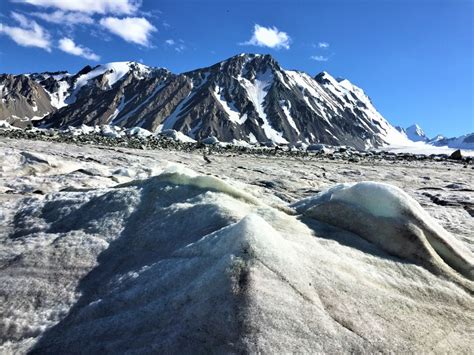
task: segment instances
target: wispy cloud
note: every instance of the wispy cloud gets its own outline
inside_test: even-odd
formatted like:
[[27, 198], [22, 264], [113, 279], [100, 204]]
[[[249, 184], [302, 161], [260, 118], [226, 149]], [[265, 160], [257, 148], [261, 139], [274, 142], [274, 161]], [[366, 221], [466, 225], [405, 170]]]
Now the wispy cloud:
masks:
[[92, 14], [94, 13], [101, 14], [128, 15], [135, 14], [141, 6], [142, 2], [141, 0], [11, 0], [14, 2], [28, 4], [44, 8], [51, 8], [66, 11], [80, 12]]
[[67, 53], [85, 58], [90, 60], [97, 61], [101, 58], [90, 49], [89, 48], [78, 45], [70, 38], [65, 37], [61, 39], [60, 38], [58, 48]]
[[254, 27], [254, 32], [250, 40], [239, 44], [244, 45], [252, 45], [256, 46], [267, 47], [277, 49], [283, 48], [288, 49], [290, 48], [290, 36], [286, 32], [280, 31], [275, 27], [264, 27], [257, 24]]
[[107, 17], [100, 20], [100, 25], [112, 33], [124, 39], [125, 41], [135, 43], [147, 47], [151, 46], [150, 40], [151, 34], [157, 30], [148, 20], [142, 17], [129, 17], [123, 18]]
[[185, 45], [181, 43], [174, 47], [175, 51], [178, 51], [176, 52], [180, 53], [186, 49], [186, 46]]
[[177, 42], [173, 39], [167, 39], [166, 41], [165, 39], [165, 44], [173, 48], [176, 52], [180, 53], [186, 49], [186, 45], [185, 45], [183, 40], [181, 39], [180, 38]]
[[329, 57], [327, 57], [320, 55], [313, 55], [315, 56], [311, 56], [310, 58], [316, 61], [325, 62], [329, 60]]
[[90, 25], [94, 23], [93, 18], [89, 15], [84, 13], [76, 12], [66, 12], [61, 10], [57, 10], [51, 13], [43, 12], [35, 12], [31, 13], [31, 15], [41, 19], [44, 21], [56, 24], [65, 25], [71, 26], [81, 24]]
[[29, 19], [23, 15], [12, 11], [12, 17], [19, 25], [18, 27], [14, 26], [10, 26], [0, 23], [0, 34], [5, 34], [20, 46], [29, 47], [36, 47], [41, 48], [49, 52], [51, 51], [51, 38], [49, 33], [35, 21]]
[[319, 42], [318, 45], [318, 47], [324, 49], [329, 48], [330, 44], [329, 46], [329, 43], [325, 42]]

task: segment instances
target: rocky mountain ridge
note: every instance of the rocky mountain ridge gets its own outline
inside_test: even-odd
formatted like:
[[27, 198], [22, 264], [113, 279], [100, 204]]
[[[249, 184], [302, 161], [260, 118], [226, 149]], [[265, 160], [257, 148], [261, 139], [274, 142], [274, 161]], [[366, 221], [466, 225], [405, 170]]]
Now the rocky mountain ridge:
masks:
[[[180, 74], [174, 74], [165, 69], [149, 67], [135, 62], [116, 62], [94, 67], [87, 66], [75, 74], [60, 72], [10, 76], [0, 75], [0, 118], [15, 124], [24, 124], [34, 119], [36, 125], [59, 128], [69, 126], [110, 124], [129, 128], [136, 126], [156, 132], [166, 129], [175, 129], [196, 140], [215, 135], [220, 141], [273, 142], [279, 144], [301, 142], [351, 146], [361, 149], [406, 142], [407, 138], [388, 123], [376, 109], [365, 92], [347, 80], [334, 78], [325, 71], [313, 77], [301, 71], [284, 70], [275, 59], [268, 55], [241, 54], [207, 67]], [[24, 83], [13, 87], [14, 82]]]

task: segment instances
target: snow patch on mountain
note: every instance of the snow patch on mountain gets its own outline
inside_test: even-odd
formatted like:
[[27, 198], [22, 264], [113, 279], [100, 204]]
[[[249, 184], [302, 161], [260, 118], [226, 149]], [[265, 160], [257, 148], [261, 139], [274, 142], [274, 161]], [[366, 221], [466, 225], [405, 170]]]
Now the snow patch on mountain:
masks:
[[70, 83], [66, 80], [62, 79], [58, 81], [57, 80], [58, 86], [59, 86], [57, 90], [53, 92], [49, 92], [45, 87], [45, 91], [50, 95], [51, 99], [51, 105], [56, 108], [59, 109], [67, 105], [66, 100], [69, 95]]
[[181, 101], [174, 111], [164, 120], [162, 124], [161, 129], [174, 129], [175, 124], [179, 120], [180, 116], [190, 102], [193, 98], [196, 92], [190, 91], [188, 95], [185, 99]]
[[265, 72], [257, 74], [253, 82], [243, 77], [239, 78], [240, 83], [245, 87], [248, 97], [253, 104], [256, 111], [263, 122], [261, 126], [264, 131], [267, 138], [276, 143], [289, 143], [282, 135], [282, 133], [275, 130], [270, 123], [265, 112], [265, 99], [268, 92], [269, 91], [274, 79], [272, 71], [268, 69]]
[[295, 121], [291, 115], [291, 111], [290, 113], [291, 107], [291, 102], [287, 101], [282, 101], [284, 102], [280, 102], [281, 107], [285, 115], [288, 122], [293, 129], [294, 129], [299, 135], [300, 131], [296, 125]]
[[151, 69], [144, 65], [134, 62], [111, 62], [106, 64], [100, 65], [87, 73], [79, 76], [76, 80], [71, 94], [67, 100], [67, 104], [71, 104], [75, 102], [76, 96], [80, 89], [89, 83], [93, 79], [105, 73], [108, 88], [112, 87], [117, 82], [122, 79], [125, 75], [131, 71], [133, 71], [138, 79], [143, 78]]
[[247, 118], [242, 116], [239, 111], [235, 108], [235, 104], [232, 102], [228, 103], [225, 99], [221, 92], [222, 90], [217, 84], [215, 87], [214, 94], [216, 98], [221, 105], [228, 117], [230, 121], [231, 121], [237, 124], [241, 124], [245, 122], [245, 119], [242, 120], [242, 118]]
[[306, 103], [315, 113], [321, 115], [326, 122], [332, 127], [332, 124], [329, 116], [327, 115], [326, 110], [319, 102], [324, 100], [324, 98], [328, 100], [328, 104], [334, 111], [337, 107], [330, 101], [330, 97], [325, 93], [314, 79], [307, 74], [302, 72], [296, 71], [284, 71], [290, 79], [290, 84], [294, 87], [298, 87], [301, 92]]

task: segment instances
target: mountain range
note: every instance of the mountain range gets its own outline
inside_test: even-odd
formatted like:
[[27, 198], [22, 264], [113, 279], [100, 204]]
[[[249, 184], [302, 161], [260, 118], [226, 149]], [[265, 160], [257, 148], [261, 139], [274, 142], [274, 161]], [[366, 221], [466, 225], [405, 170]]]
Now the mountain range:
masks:
[[391, 144], [408, 144], [413, 136], [392, 126], [376, 109], [364, 91], [346, 79], [336, 79], [326, 72], [322, 72], [313, 77], [301, 71], [283, 69], [271, 55], [241, 54], [210, 66], [179, 74], [174, 74], [166, 69], [150, 67], [136, 62], [115, 62], [93, 67], [87, 66], [75, 74], [62, 71], [15, 75], [7, 74], [0, 75], [0, 119], [18, 126], [24, 126], [32, 123], [38, 126], [59, 128], [82, 125], [116, 125], [124, 127], [140, 127], [156, 133], [171, 128], [197, 140], [213, 136], [224, 142], [243, 141], [251, 143], [261, 142], [290, 143], [302, 142], [353, 146], [359, 150]]
[[414, 124], [409, 127], [405, 128], [405, 129], [397, 126], [396, 128], [410, 140], [414, 142], [423, 142], [435, 146], [446, 146], [451, 148], [462, 149], [474, 149], [474, 133], [463, 135], [459, 137], [455, 137], [449, 138], [439, 134], [432, 138], [427, 137], [424, 131], [418, 124]]

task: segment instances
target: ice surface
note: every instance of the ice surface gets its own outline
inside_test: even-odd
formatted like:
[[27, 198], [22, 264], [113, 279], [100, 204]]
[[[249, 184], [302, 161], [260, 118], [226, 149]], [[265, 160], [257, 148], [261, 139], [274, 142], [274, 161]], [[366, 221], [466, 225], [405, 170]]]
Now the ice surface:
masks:
[[153, 133], [147, 130], [140, 127], [134, 127], [130, 128], [125, 131], [128, 136], [143, 138], [149, 137], [153, 135]]
[[11, 126], [8, 122], [4, 120], [0, 120], [0, 129], [5, 129], [9, 130], [14, 129], [19, 129], [19, 128]]
[[371, 182], [361, 182], [357, 183], [337, 185], [314, 197], [298, 202], [294, 206], [299, 212], [329, 224], [347, 229], [376, 244], [392, 254], [421, 264], [440, 273], [445, 273], [457, 280], [466, 287], [474, 289], [474, 284], [457, 277], [456, 272], [451, 271], [451, 267], [468, 279], [474, 282], [474, 260], [467, 249], [460, 244], [443, 228], [425, 212], [417, 202], [399, 188], [387, 184]]
[[[469, 353], [472, 348], [474, 313], [472, 279], [472, 254], [471, 217], [461, 208], [436, 206], [417, 192], [418, 187], [445, 186], [445, 179], [455, 179], [469, 187], [471, 172], [455, 165], [415, 166], [372, 165], [363, 167], [319, 160], [283, 160], [214, 154], [209, 165], [202, 160], [202, 153], [100, 148], [43, 142], [0, 140], [0, 266], [0, 298], [0, 352], [8, 353], [127, 352], [301, 352], [400, 352]], [[403, 186], [410, 194], [390, 185], [369, 182], [333, 185], [335, 180], [360, 180], [366, 176], [393, 181]], [[459, 236], [446, 231], [454, 217]], [[425, 207], [436, 213], [437, 220], [429, 216]], [[282, 199], [286, 196], [295, 203], [289, 205]], [[331, 187], [317, 194], [322, 187]]]
[[116, 126], [108, 125], [104, 125], [100, 127], [101, 129], [101, 135], [105, 136], [106, 137], [118, 138], [124, 135], [125, 134], [120, 127]]
[[195, 140], [190, 137], [186, 135], [181, 132], [171, 129], [164, 129], [166, 130], [162, 130], [158, 133], [160, 134], [167, 137], [171, 138], [178, 141], [185, 142], [189, 142], [191, 143], [196, 142]]
[[[452, 148], [445, 146], [436, 146], [423, 142], [410, 142], [403, 144], [393, 144], [385, 146], [381, 150], [397, 153], [408, 153], [429, 155], [432, 154], [445, 154], [450, 155], [459, 148]], [[474, 149], [461, 149], [462, 155], [465, 156], [474, 156]]]

